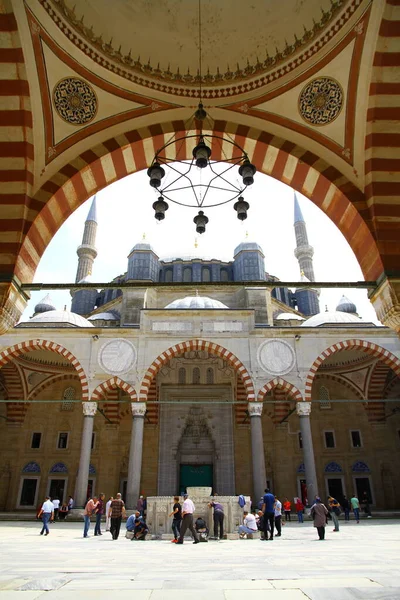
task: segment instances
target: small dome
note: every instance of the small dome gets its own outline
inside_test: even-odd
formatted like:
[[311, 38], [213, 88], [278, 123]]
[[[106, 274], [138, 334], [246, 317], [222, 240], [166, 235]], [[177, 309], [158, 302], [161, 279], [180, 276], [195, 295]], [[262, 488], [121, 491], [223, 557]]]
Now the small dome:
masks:
[[103, 313], [98, 313], [88, 317], [88, 321], [104, 320], [107, 321], [118, 321], [119, 317], [113, 313], [109, 312], [101, 312]]
[[128, 256], [133, 252], [136, 251], [149, 251], [154, 253], [155, 254], [153, 247], [149, 244], [144, 242], [140, 242], [142, 243], [138, 243], [133, 247]]
[[255, 242], [242, 242], [235, 248], [234, 253], [234, 257], [239, 253], [242, 251], [257, 251], [261, 253], [264, 258], [264, 254], [262, 249], [260, 245]]
[[35, 316], [28, 321], [21, 322], [21, 324], [27, 323], [28, 324], [39, 324], [48, 325], [52, 324], [59, 325], [62, 327], [93, 327], [92, 323], [80, 315], [69, 311], [53, 310]]
[[56, 310], [56, 308], [53, 303], [49, 294], [48, 294], [35, 306], [34, 313], [37, 314], [43, 313], [48, 311], [52, 311]]
[[276, 318], [276, 320], [294, 320], [303, 321], [305, 320], [301, 315], [292, 313], [280, 313]]
[[357, 308], [355, 304], [344, 295], [343, 294], [336, 308], [336, 311], [347, 313], [357, 313]]
[[343, 324], [353, 324], [364, 325], [365, 323], [362, 319], [352, 314], [344, 312], [336, 311], [334, 312], [325, 312], [319, 313], [311, 317], [302, 323], [301, 326], [308, 327], [317, 327], [325, 325], [325, 326]]
[[208, 297], [200, 296], [195, 296], [193, 297], [189, 296], [184, 298], [178, 299], [167, 305], [165, 308], [170, 309], [227, 309], [228, 307], [220, 301]]

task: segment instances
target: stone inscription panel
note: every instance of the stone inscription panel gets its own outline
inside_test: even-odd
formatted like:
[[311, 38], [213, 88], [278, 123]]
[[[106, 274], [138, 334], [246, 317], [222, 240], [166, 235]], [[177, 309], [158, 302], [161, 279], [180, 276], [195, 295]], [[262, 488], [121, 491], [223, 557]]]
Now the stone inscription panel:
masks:
[[99, 351], [98, 361], [103, 370], [110, 374], [119, 375], [127, 372], [132, 368], [136, 361], [136, 349], [129, 341], [122, 339], [115, 339], [104, 344]]
[[294, 351], [288, 343], [281, 340], [273, 339], [267, 341], [260, 346], [258, 353], [258, 362], [263, 369], [274, 375], [283, 375], [291, 371], [295, 364], [295, 356]]

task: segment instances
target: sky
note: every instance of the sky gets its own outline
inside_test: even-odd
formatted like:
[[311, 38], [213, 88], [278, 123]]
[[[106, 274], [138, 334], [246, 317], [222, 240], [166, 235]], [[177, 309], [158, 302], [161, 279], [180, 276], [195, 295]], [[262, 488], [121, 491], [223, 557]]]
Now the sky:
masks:
[[[112, 184], [97, 194], [97, 216], [98, 224], [96, 246], [99, 253], [93, 265], [92, 278], [93, 282], [107, 282], [127, 271], [127, 257], [133, 246], [145, 237], [160, 258], [188, 256], [232, 260], [235, 247], [244, 240], [257, 242], [264, 250], [266, 271], [282, 280], [295, 281], [300, 280], [300, 268], [294, 255], [295, 241], [294, 226], [294, 192], [290, 187], [262, 173], [256, 173], [253, 185], [246, 190], [244, 196], [250, 207], [247, 220], [242, 222], [238, 220], [232, 203], [203, 210], [209, 219], [205, 234], [196, 234], [193, 219], [197, 212], [195, 208], [182, 207], [170, 202], [164, 221], [155, 221], [152, 205], [158, 194], [150, 187], [146, 170], [126, 177]], [[309, 242], [314, 248], [314, 273], [317, 281], [360, 281], [364, 279], [360, 268], [351, 248], [336, 226], [323, 212], [304, 196], [297, 194], [307, 229]], [[61, 227], [47, 248], [37, 268], [34, 281], [43, 283], [74, 282], [78, 263], [76, 248], [81, 244], [84, 225], [91, 203], [91, 198], [78, 208]], [[346, 289], [322, 289], [320, 299], [320, 311], [334, 310], [343, 293], [355, 303], [359, 314], [364, 320], [379, 324], [374, 310], [368, 299], [366, 290]], [[50, 296], [57, 309], [70, 308], [71, 298], [68, 291], [51, 291]], [[21, 320], [27, 320], [33, 315], [34, 307], [48, 292], [33, 292]]]

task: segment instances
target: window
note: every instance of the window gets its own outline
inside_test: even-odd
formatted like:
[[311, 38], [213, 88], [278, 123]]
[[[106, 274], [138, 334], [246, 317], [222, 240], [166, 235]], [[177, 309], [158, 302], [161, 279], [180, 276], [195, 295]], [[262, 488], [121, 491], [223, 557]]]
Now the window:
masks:
[[91, 445], [91, 449], [92, 451], [95, 447], [96, 437], [96, 432], [94, 432], [92, 434]]
[[220, 280], [224, 282], [229, 280], [228, 271], [225, 269], [221, 269], [220, 274]]
[[178, 372], [178, 383], [181, 384], [186, 384], [186, 372], [185, 368], [181, 367]]
[[69, 387], [64, 390], [62, 401], [61, 410], [64, 411], [72, 411], [74, 407], [74, 403], [76, 392], [74, 388], [73, 387]]
[[172, 269], [167, 269], [165, 272], [165, 282], [172, 282], [173, 280], [173, 273]]
[[298, 436], [299, 449], [303, 449], [303, 444], [301, 431], [300, 433], [299, 431]]
[[186, 282], [191, 282], [192, 280], [192, 272], [191, 268], [185, 268], [183, 271], [183, 281]]
[[58, 436], [58, 441], [57, 448], [60, 449], [66, 449], [68, 445], [68, 436], [69, 436], [68, 432], [60, 432]]
[[330, 396], [329, 391], [325, 386], [321, 386], [319, 390], [319, 394], [320, 406], [321, 409], [330, 409], [331, 407]]
[[350, 432], [351, 436], [352, 447], [355, 448], [359, 448], [362, 446], [361, 439], [361, 435], [359, 430], [353, 430]]
[[212, 368], [208, 368], [206, 374], [206, 380], [207, 384], [214, 384], [214, 371]]
[[192, 380], [193, 384], [200, 384], [200, 370], [199, 368], [195, 368], [193, 369]]
[[42, 433], [38, 432], [34, 432], [32, 435], [31, 444], [31, 448], [34, 449], [39, 449], [41, 444], [41, 441]]
[[334, 432], [332, 431], [326, 431], [324, 432], [325, 440], [325, 447], [328, 448], [335, 448], [335, 443]]
[[203, 268], [202, 271], [202, 281], [205, 282], [210, 282], [211, 280], [211, 272], [209, 268]]

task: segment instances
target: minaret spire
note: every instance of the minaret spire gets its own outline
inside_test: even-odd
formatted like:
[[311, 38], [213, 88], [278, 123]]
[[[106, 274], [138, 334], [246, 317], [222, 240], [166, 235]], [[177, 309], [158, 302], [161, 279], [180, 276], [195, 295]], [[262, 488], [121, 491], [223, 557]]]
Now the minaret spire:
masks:
[[96, 195], [94, 196], [85, 224], [83, 233], [82, 244], [78, 247], [77, 252], [79, 258], [76, 277], [76, 282], [79, 282], [92, 273], [93, 263], [97, 255], [97, 250], [95, 246], [97, 229]]

